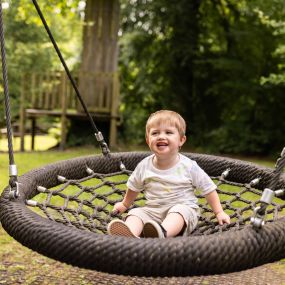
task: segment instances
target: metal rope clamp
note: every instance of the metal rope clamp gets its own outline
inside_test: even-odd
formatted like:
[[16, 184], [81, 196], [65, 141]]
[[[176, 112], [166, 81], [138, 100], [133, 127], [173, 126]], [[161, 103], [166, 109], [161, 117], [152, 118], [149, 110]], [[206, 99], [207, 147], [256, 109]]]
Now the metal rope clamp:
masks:
[[275, 192], [272, 190], [268, 188], [265, 188], [262, 194], [262, 196], [260, 200], [261, 204], [261, 206], [259, 206], [254, 209], [254, 213], [253, 217], [251, 217], [250, 221], [254, 228], [258, 229], [263, 227], [265, 223], [264, 219], [267, 206], [271, 203], [275, 195]]
[[108, 155], [110, 152], [110, 151], [107, 144], [104, 139], [103, 134], [100, 132], [96, 133], [95, 132], [95, 136], [100, 145], [102, 152], [104, 156]]
[[[18, 173], [17, 170], [17, 166], [14, 164], [13, 164], [9, 166], [9, 170], [10, 180], [9, 184], [10, 184], [9, 198], [10, 200], [18, 198], [20, 196], [19, 191], [19, 183], [17, 181], [17, 177]], [[12, 178], [16, 179], [14, 180], [16, 181], [12, 181]]]
[[18, 198], [20, 196], [19, 191], [19, 183], [17, 182], [15, 182], [15, 186], [12, 187], [10, 186], [9, 198], [10, 200]]

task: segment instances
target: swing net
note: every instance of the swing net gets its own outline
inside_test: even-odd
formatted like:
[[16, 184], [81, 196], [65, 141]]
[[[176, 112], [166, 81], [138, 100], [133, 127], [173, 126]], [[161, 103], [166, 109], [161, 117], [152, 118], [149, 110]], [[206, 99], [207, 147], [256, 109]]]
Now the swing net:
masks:
[[[106, 226], [112, 219], [125, 217], [112, 214], [112, 209], [115, 203], [121, 201], [126, 190], [126, 183], [131, 170], [124, 169], [117, 172], [104, 174], [100, 173], [96, 173], [86, 165], [86, 176], [79, 179], [69, 179], [59, 174], [55, 176], [59, 183], [56, 187], [48, 188], [38, 185], [37, 190], [38, 194], [32, 199], [25, 202], [34, 211], [40, 215], [49, 219], [65, 225], [101, 234], [106, 234]], [[224, 209], [231, 217], [231, 225], [219, 226], [215, 217], [211, 209], [207, 204], [203, 196], [199, 195], [199, 189], [197, 189], [196, 194], [199, 199], [199, 205], [201, 210], [201, 214], [198, 226], [193, 233], [193, 235], [205, 235], [230, 230], [239, 230], [249, 223], [255, 209], [260, 205], [261, 191], [255, 187], [260, 181], [261, 177], [256, 174], [256, 177], [246, 183], [234, 182], [226, 179], [230, 175], [231, 169], [227, 168], [218, 176], [211, 177], [216, 183], [220, 199]], [[280, 198], [276, 197], [266, 211], [268, 223], [284, 216], [284, 202]], [[145, 202], [143, 192], [136, 200], [133, 207], [143, 206]]]

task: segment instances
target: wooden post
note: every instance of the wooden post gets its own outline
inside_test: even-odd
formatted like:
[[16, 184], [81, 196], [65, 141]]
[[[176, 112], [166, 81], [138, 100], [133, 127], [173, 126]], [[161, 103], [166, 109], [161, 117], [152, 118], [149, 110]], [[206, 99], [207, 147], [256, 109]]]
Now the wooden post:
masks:
[[20, 115], [19, 113], [20, 121], [20, 151], [23, 152], [25, 151], [25, 141], [24, 143], [25, 137], [25, 123], [26, 119], [25, 112], [25, 76], [23, 75], [22, 74], [21, 79], [20, 104]]
[[61, 79], [62, 88], [61, 89], [61, 97], [62, 95], [61, 102], [61, 134], [60, 149], [63, 150], [65, 149], [66, 142], [67, 128], [67, 119], [66, 115], [67, 107], [67, 87], [66, 89], [67, 83], [67, 79], [65, 73], [62, 72]]
[[36, 119], [34, 116], [31, 120], [31, 150], [34, 150], [35, 148], [35, 143], [36, 127]]
[[117, 115], [118, 108], [119, 88], [119, 81], [118, 74], [116, 73], [114, 73], [112, 77], [113, 77], [112, 84], [112, 92], [111, 113], [110, 124], [109, 143], [110, 147], [115, 147], [117, 144], [117, 119], [118, 113]]

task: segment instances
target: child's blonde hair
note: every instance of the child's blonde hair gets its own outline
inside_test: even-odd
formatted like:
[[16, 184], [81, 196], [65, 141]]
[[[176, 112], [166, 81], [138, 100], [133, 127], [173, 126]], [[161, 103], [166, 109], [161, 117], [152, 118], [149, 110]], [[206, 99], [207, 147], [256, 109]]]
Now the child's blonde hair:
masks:
[[146, 136], [147, 136], [149, 132], [151, 127], [164, 123], [168, 124], [177, 128], [181, 137], [185, 135], [186, 129], [186, 125], [185, 121], [182, 117], [181, 115], [176, 112], [168, 110], [161, 110], [151, 114], [148, 119], [146, 125]]

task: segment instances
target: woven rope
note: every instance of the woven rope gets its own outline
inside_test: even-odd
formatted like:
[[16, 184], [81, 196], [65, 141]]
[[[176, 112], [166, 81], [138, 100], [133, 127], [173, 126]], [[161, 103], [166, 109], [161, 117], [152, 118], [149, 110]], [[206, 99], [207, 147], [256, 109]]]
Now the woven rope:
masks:
[[[257, 196], [270, 182], [273, 174], [271, 169], [260, 167], [246, 162], [220, 157], [196, 154], [186, 154], [197, 162], [211, 177], [220, 178], [218, 184], [220, 195], [229, 196], [230, 199], [223, 202], [223, 206], [230, 211], [235, 223], [230, 227], [224, 229], [217, 226], [207, 206], [202, 205], [203, 217], [200, 222], [196, 235], [189, 237], [179, 237], [171, 239], [135, 239], [105, 235], [106, 223], [112, 218], [109, 211], [125, 190], [121, 189], [129, 172], [123, 173], [118, 169], [121, 158], [128, 170], [132, 171], [140, 160], [145, 157], [147, 153], [125, 153], [113, 154], [111, 160], [101, 156], [80, 158], [53, 164], [27, 173], [19, 178], [21, 197], [15, 201], [9, 201], [7, 188], [3, 193], [0, 202], [0, 217], [2, 225], [9, 234], [28, 247], [52, 258], [81, 267], [112, 273], [145, 276], [181, 276], [220, 273], [240, 270], [281, 259], [285, 254], [285, 218], [276, 219], [277, 213], [284, 209], [284, 203], [275, 201], [268, 211], [272, 213], [269, 218], [277, 220], [269, 222], [260, 230], [255, 230], [249, 225], [244, 226], [249, 218], [248, 214], [243, 216], [245, 212], [254, 208], [258, 202], [258, 198], [253, 202], [243, 196], [247, 193]], [[49, 219], [42, 217], [30, 209], [25, 204], [26, 199], [31, 200], [38, 192], [38, 186], [45, 187], [40, 189], [47, 198], [39, 204], [42, 211]], [[56, 194], [63, 202], [63, 206], [52, 205], [52, 194]], [[240, 190], [233, 195], [223, 188], [225, 183]], [[285, 178], [283, 174], [276, 186], [279, 190], [285, 188]], [[125, 175], [121, 181], [109, 181], [112, 173], [116, 175]], [[111, 198], [106, 193], [98, 193], [99, 185], [107, 187]], [[68, 187], [76, 188], [76, 194], [64, 193]], [[98, 181], [96, 185], [89, 185], [89, 177]], [[230, 169], [228, 176], [220, 176], [226, 169]], [[101, 201], [99, 207], [92, 205], [95, 200]], [[237, 202], [244, 204], [242, 208], [232, 205]], [[68, 206], [69, 203], [76, 203], [74, 210]], [[50, 214], [49, 210], [59, 213], [54, 217]], [[87, 167], [93, 170], [92, 174], [86, 172]], [[255, 186], [253, 182], [257, 178], [261, 178]], [[80, 195], [86, 195], [89, 197], [82, 200]], [[60, 178], [61, 183], [58, 179], [58, 175], [66, 179]]]

